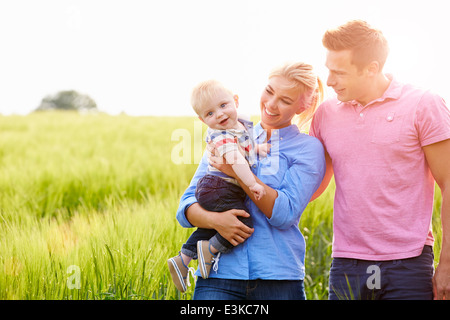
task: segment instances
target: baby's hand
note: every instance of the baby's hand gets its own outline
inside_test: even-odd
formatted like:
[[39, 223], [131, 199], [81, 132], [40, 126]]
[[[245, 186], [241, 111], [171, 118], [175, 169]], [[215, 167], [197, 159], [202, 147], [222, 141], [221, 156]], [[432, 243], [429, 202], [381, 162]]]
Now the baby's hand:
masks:
[[256, 199], [256, 200], [260, 200], [266, 193], [264, 187], [261, 185], [257, 183], [256, 183], [252, 186], [248, 188], [251, 190], [254, 195]]
[[256, 151], [259, 155], [261, 157], [266, 157], [269, 152], [270, 152], [271, 144], [265, 143], [261, 144], [258, 144], [256, 147]]

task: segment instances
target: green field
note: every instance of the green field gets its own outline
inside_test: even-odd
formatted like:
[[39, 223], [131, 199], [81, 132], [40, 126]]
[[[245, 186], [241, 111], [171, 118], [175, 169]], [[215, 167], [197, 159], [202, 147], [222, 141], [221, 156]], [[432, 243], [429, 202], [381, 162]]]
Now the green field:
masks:
[[[74, 113], [35, 113], [27, 116], [0, 116], [0, 299], [191, 299], [194, 288], [193, 284], [185, 294], [180, 294], [171, 283], [165, 260], [176, 254], [192, 230], [181, 228], [174, 217], [179, 200], [196, 169], [196, 164], [174, 164], [173, 150], [180, 146], [180, 140], [171, 140], [173, 133], [188, 133], [192, 140], [184, 141], [192, 150], [190, 157], [193, 163], [201, 149], [194, 138], [198, 126], [192, 117], [140, 117], [97, 115], [81, 115]], [[305, 286], [308, 299], [326, 299], [328, 294], [328, 273], [331, 260], [333, 184], [325, 194], [308, 206], [299, 225], [307, 241]], [[440, 231], [440, 195], [437, 191], [433, 223]], [[436, 240], [435, 250], [439, 252], [441, 232], [435, 232]]]

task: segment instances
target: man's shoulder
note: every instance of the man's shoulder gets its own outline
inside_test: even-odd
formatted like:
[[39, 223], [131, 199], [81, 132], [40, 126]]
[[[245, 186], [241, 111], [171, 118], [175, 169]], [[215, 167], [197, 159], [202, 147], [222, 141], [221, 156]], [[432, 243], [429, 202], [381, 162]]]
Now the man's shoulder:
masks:
[[326, 100], [320, 104], [316, 112], [316, 114], [320, 114], [326, 112], [331, 112], [336, 110], [344, 103], [340, 101], [336, 98], [334, 97]]
[[323, 101], [321, 105], [323, 106], [327, 106], [332, 105], [330, 106], [337, 105], [344, 103], [340, 101], [336, 98], [338, 97], [331, 97]]
[[414, 112], [420, 110], [422, 111], [427, 110], [437, 110], [443, 107], [446, 108], [446, 104], [443, 98], [438, 93], [431, 89], [427, 88], [420, 87], [413, 84], [404, 84], [402, 88], [402, 93], [399, 99], [397, 100], [401, 105]]
[[318, 107], [327, 108], [332, 108], [346, 103], [339, 100], [335, 97], [332, 97], [327, 99]]

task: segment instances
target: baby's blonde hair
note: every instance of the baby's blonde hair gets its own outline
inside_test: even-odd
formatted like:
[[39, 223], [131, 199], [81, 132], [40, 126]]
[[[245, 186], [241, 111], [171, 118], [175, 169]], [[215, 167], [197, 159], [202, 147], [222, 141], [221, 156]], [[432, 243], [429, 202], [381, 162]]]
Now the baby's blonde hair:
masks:
[[292, 88], [298, 88], [302, 94], [302, 102], [305, 106], [305, 111], [293, 118], [293, 122], [298, 126], [301, 131], [308, 131], [312, 118], [318, 106], [322, 103], [324, 96], [324, 87], [320, 78], [315, 74], [311, 65], [301, 62], [294, 62], [292, 63], [288, 63], [276, 68], [269, 74], [269, 78], [277, 76], [284, 77], [292, 83]]
[[214, 96], [220, 91], [224, 91], [228, 93], [233, 97], [233, 92], [227, 88], [221, 83], [216, 80], [212, 79], [201, 82], [194, 87], [191, 94], [191, 104], [193, 108], [197, 115], [201, 116], [201, 111]]

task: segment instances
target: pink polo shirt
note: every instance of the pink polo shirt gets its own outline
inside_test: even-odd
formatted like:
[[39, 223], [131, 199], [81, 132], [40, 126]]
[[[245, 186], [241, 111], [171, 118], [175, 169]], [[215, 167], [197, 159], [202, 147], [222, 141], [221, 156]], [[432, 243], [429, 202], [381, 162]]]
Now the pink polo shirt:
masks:
[[336, 184], [334, 207], [334, 222], [333, 257], [342, 257], [367, 260], [393, 260], [419, 256], [425, 244], [433, 245], [434, 240], [431, 228], [435, 181], [428, 167], [422, 147], [450, 138], [450, 113], [442, 98], [436, 95], [409, 85], [402, 84], [393, 79], [389, 87], [383, 96], [364, 107], [356, 102], [343, 103], [335, 99], [328, 100], [319, 107], [313, 119], [310, 134], [318, 138], [323, 144], [332, 160]]

